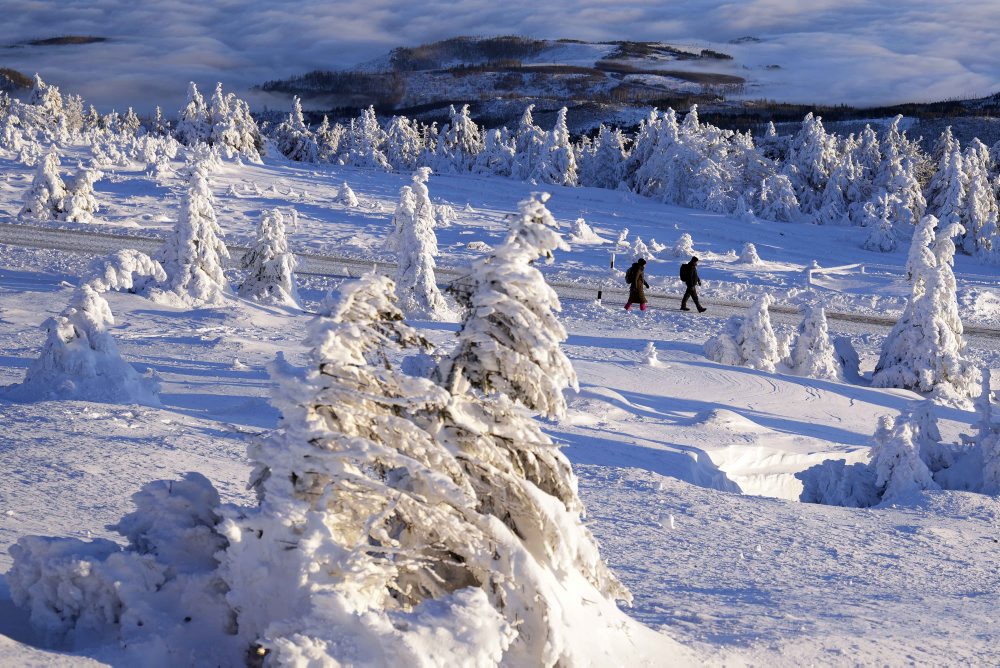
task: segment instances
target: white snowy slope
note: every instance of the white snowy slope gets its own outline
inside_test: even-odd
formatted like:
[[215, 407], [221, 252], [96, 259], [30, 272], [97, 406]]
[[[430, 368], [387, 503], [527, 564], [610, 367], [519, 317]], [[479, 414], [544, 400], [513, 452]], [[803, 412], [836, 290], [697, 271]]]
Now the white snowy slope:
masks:
[[[543, 427], [564, 449], [578, 475], [589, 526], [614, 573], [635, 596], [626, 614], [649, 629], [634, 627], [633, 646], [592, 656], [596, 665], [615, 665], [617, 656], [643, 656], [658, 665], [944, 664], [991, 665], [1000, 662], [1000, 620], [997, 615], [1000, 504], [994, 496], [930, 490], [868, 510], [799, 503], [802, 484], [794, 475], [827, 459], [866, 461], [878, 418], [912, 408], [923, 399], [909, 391], [767, 372], [711, 362], [702, 347], [736, 310], [718, 302], [747, 302], [768, 290], [784, 308], [819, 301], [832, 311], [879, 317], [898, 315], [909, 292], [905, 277], [906, 248], [879, 254], [861, 250], [856, 228], [741, 221], [600, 189], [550, 187], [549, 208], [567, 233], [579, 217], [607, 240], [623, 232], [672, 247], [684, 232], [692, 235], [708, 313], [679, 312], [676, 301], [655, 297], [647, 314], [626, 313], [613, 298], [594, 304], [597, 288], [623, 287], [621, 255], [616, 273], [609, 272], [610, 245], [583, 245], [556, 253], [555, 263], [543, 269], [550, 280], [579, 286], [581, 299], [564, 299], [562, 318], [570, 336], [564, 348], [579, 376], [580, 392], [568, 394], [569, 415]], [[159, 407], [74, 401], [0, 402], [0, 573], [13, 564], [7, 549], [26, 535], [122, 540], [108, 527], [132, 509], [130, 498], [144, 483], [197, 471], [212, 481], [226, 503], [250, 504], [248, 442], [278, 425], [266, 367], [280, 351], [291, 364], [304, 364], [307, 313], [245, 300], [191, 310], [157, 303], [136, 294], [105, 293], [116, 323], [110, 330], [122, 357], [142, 373], [150, 367], [160, 379]], [[277, 207], [285, 212], [289, 249], [384, 264], [394, 257], [383, 245], [406, 174], [385, 174], [329, 165], [306, 168], [270, 158], [262, 165], [226, 164], [209, 178], [226, 244], [249, 245], [262, 210]], [[0, 245], [0, 385], [18, 384], [46, 341], [41, 322], [62, 312], [95, 253]], [[427, 184], [431, 200], [453, 206], [457, 220], [437, 230], [439, 268], [457, 269], [485, 253], [469, 242], [501, 243], [508, 215], [537, 186], [506, 179], [432, 175]], [[102, 208], [95, 223], [59, 223], [67, 229], [163, 238], [177, 218], [182, 181], [174, 176], [158, 182], [138, 167], [117, 170], [95, 185]], [[124, 665], [134, 658], [128, 648], [85, 637], [63, 646], [33, 629], [0, 577], [0, 665]], [[970, 339], [969, 358], [996, 374], [1000, 360], [994, 337], [1000, 318], [996, 268], [959, 255], [956, 270], [962, 318], [985, 332]], [[830, 319], [831, 334], [851, 338], [869, 379], [888, 326]], [[0, 157], [0, 223], [13, 222], [32, 170]], [[676, 294], [678, 259], [665, 252], [651, 256], [646, 272], [652, 291]], [[943, 442], [955, 443], [976, 419], [971, 411], [937, 406]], [[344, 278], [302, 274], [299, 293], [308, 312]], [[457, 323], [418, 320], [411, 323], [445, 351], [452, 345]], [[761, 263], [739, 263], [738, 252], [748, 240], [755, 244]], [[335, 201], [345, 180], [358, 197], [357, 208]], [[774, 318], [779, 335], [792, 333], [797, 315]], [[589, 637], [586, 621], [573, 630], [582, 647]], [[813, 259], [821, 266], [848, 269], [806, 272]], [[190, 663], [206, 648], [185, 647]], [[239, 272], [232, 266], [226, 276], [236, 285]]]

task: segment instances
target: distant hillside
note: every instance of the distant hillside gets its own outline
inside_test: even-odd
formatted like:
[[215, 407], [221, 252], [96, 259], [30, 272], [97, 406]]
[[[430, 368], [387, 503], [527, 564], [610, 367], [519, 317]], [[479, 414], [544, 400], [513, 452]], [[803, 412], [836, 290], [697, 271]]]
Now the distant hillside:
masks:
[[543, 110], [565, 106], [627, 112], [640, 107], [716, 103], [725, 101], [727, 96], [743, 92], [747, 83], [746, 74], [730, 55], [716, 51], [654, 42], [612, 42], [592, 43], [573, 40], [539, 40], [510, 36], [487, 38], [460, 37], [411, 48], [398, 48], [351, 71], [316, 70], [296, 77], [263, 83], [258, 90], [301, 97], [308, 108], [352, 113], [358, 108], [374, 104], [381, 112], [433, 117], [443, 114], [449, 104], [471, 104], [480, 116], [503, 121], [521, 113], [526, 102], [535, 102]]
[[12, 92], [30, 89], [33, 84], [32, 78], [14, 69], [4, 67], [0, 67], [0, 91]]

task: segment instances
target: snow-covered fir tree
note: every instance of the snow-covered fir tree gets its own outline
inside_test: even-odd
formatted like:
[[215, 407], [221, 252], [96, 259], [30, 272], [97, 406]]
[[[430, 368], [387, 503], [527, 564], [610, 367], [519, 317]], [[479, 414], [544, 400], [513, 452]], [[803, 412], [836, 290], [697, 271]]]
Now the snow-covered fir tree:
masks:
[[643, 258], [649, 259], [653, 256], [649, 248], [638, 235], [632, 245], [631, 252], [632, 250], [633, 261]]
[[[487, 258], [474, 262], [471, 274], [473, 285], [459, 296], [468, 311], [458, 335], [458, 345], [441, 370], [453, 395], [442, 424], [441, 438], [465, 454], [460, 460], [475, 490], [480, 512], [490, 516], [498, 543], [506, 546], [496, 566], [502, 584], [488, 595], [507, 620], [520, 620], [519, 632], [505, 660], [518, 665], [572, 664], [586, 660], [566, 637], [567, 620], [580, 595], [606, 608], [604, 614], [617, 614], [611, 601], [630, 597], [601, 559], [595, 542], [581, 521], [582, 508], [572, 467], [526, 411], [557, 418], [566, 414], [563, 390], [577, 385], [575, 372], [559, 345], [568, 336], [554, 314], [560, 309], [558, 299], [533, 263], [540, 259], [551, 261], [553, 251], [565, 247], [542, 197], [523, 201], [506, 240]], [[604, 620], [590, 628], [599, 637], [615, 633]]]
[[684, 233], [681, 234], [673, 246], [672, 253], [674, 257], [687, 260], [691, 258], [695, 252], [693, 245], [693, 239], [690, 233]]
[[761, 182], [759, 199], [760, 205], [757, 214], [761, 219], [781, 222], [792, 222], [798, 219], [800, 214], [799, 203], [790, 179], [785, 174], [778, 174], [766, 178]]
[[423, 138], [420, 131], [419, 124], [415, 121], [411, 121], [404, 116], [394, 116], [390, 121], [385, 132], [385, 143], [384, 153], [389, 164], [396, 169], [409, 170], [416, 168], [424, 148]]
[[939, 222], [932, 216], [925, 216], [914, 235], [907, 268], [911, 276], [911, 294], [902, 314], [883, 344], [879, 359], [872, 377], [872, 385], [878, 387], [899, 387], [932, 394], [941, 402], [964, 406], [978, 389], [979, 372], [966, 356], [962, 322], [959, 317], [956, 284], [952, 266], [955, 249], [952, 239], [961, 228], [955, 225], [939, 228], [935, 239], [933, 231]]
[[380, 127], [374, 108], [370, 106], [363, 110], [359, 118], [352, 124], [349, 139], [349, 147], [346, 159], [347, 163], [358, 167], [388, 171], [391, 166], [383, 150], [386, 139], [385, 131]]
[[545, 142], [546, 134], [543, 129], [535, 124], [533, 118], [534, 105], [530, 104], [524, 111], [514, 136], [515, 144], [515, 152], [512, 170], [512, 174], [514, 178], [525, 180], [529, 178], [534, 171], [542, 151]]
[[866, 202], [863, 207], [863, 216], [861, 223], [868, 231], [867, 237], [861, 246], [865, 249], [880, 252], [892, 252], [897, 246], [896, 227], [893, 222], [892, 216], [895, 210], [893, 203], [893, 197], [886, 193], [881, 193], [875, 201]]
[[473, 173], [506, 177], [512, 176], [516, 149], [514, 139], [506, 128], [485, 131], [484, 147], [477, 157], [472, 169]]
[[825, 311], [822, 307], [813, 306], [805, 309], [803, 317], [792, 343], [788, 365], [793, 372], [799, 375], [815, 378], [837, 380], [843, 378], [843, 371], [838, 359], [838, 356], [830, 338]]
[[187, 96], [187, 102], [179, 117], [174, 133], [175, 138], [182, 144], [189, 146], [193, 146], [200, 142], [206, 142], [210, 139], [212, 129], [209, 122], [206, 104], [195, 83], [190, 81]]
[[577, 184], [577, 169], [575, 155], [570, 140], [567, 122], [567, 108], [563, 107], [559, 110], [555, 124], [552, 130], [546, 134], [545, 140], [531, 174], [531, 178], [540, 183], [559, 185], [573, 186]]
[[871, 452], [871, 464], [876, 476], [876, 490], [883, 502], [887, 502], [921, 490], [940, 489], [920, 455], [920, 451], [914, 440], [913, 425], [904, 418], [895, 420], [890, 416], [884, 415], [879, 418], [879, 422], [874, 436], [875, 442]]
[[434, 210], [426, 183], [430, 174], [429, 168], [420, 168], [415, 172], [410, 186], [405, 186], [401, 189], [400, 198], [394, 217], [395, 230], [398, 259], [396, 281], [396, 292], [400, 307], [408, 317], [438, 319], [452, 315], [436, 284], [435, 275], [435, 257], [438, 251], [437, 240], [434, 230], [435, 223]]
[[[253, 481], [260, 500], [259, 507], [232, 517], [221, 526], [230, 543], [222, 557], [222, 571], [229, 588], [228, 598], [238, 613], [238, 632], [248, 643], [268, 648], [272, 660], [283, 663], [308, 655], [338, 664], [379, 663], [410, 666], [424, 662], [411, 641], [434, 630], [437, 659], [445, 664], [496, 661], [509, 646], [515, 631], [487, 597], [505, 585], [501, 573], [507, 546], [493, 543], [490, 524], [479, 514], [475, 492], [457, 454], [413, 421], [411, 413], [438, 413], [447, 402], [447, 393], [429, 380], [403, 374], [385, 361], [388, 350], [421, 345], [422, 339], [402, 322], [402, 314], [393, 303], [394, 286], [388, 278], [368, 276], [344, 284], [323, 306], [308, 330], [309, 366], [304, 375], [277, 363], [272, 370], [279, 384], [273, 400], [282, 413], [281, 429], [252, 449]], [[268, 564], [268, 577], [261, 580], [257, 564]], [[429, 608], [448, 612], [427, 616]]]
[[995, 187], [990, 179], [988, 150], [978, 139], [974, 139], [963, 153], [962, 160], [965, 188], [965, 197], [960, 210], [960, 223], [964, 229], [961, 239], [962, 250], [966, 253], [988, 255], [993, 246], [1000, 243], [996, 235], [998, 219], [1000, 215]]
[[259, 221], [254, 242], [242, 258], [240, 266], [248, 272], [239, 289], [239, 295], [262, 303], [283, 305], [301, 308], [296, 278], [294, 272], [298, 262], [294, 255], [289, 251], [283, 215], [279, 209], [275, 208], [263, 212]]
[[602, 123], [592, 148], [582, 156], [579, 166], [579, 183], [586, 186], [611, 189], [616, 189], [622, 181], [622, 173], [623, 165], [626, 155], [624, 137], [619, 129], [610, 129]]
[[989, 368], [983, 368], [980, 392], [975, 404], [977, 421], [972, 425], [977, 431], [970, 439], [963, 435], [962, 439], [968, 441], [979, 455], [981, 461], [982, 479], [982, 492], [990, 494], [1000, 494], [1000, 423], [997, 422], [996, 407], [991, 386], [991, 372]]
[[705, 354], [709, 359], [724, 364], [749, 367], [768, 372], [774, 372], [777, 366], [787, 354], [786, 344], [779, 340], [773, 329], [768, 309], [773, 302], [773, 297], [765, 292], [749, 309], [746, 316], [733, 316], [726, 324], [721, 332], [704, 343]]
[[827, 133], [820, 118], [809, 112], [803, 120], [801, 128], [789, 143], [785, 166], [784, 175], [789, 178], [800, 207], [804, 213], [811, 214], [819, 210], [824, 190], [831, 174], [840, 159], [836, 137]]
[[305, 122], [300, 100], [298, 96], [294, 96], [292, 110], [288, 117], [275, 128], [274, 135], [275, 146], [288, 159], [295, 161], [311, 163], [318, 162], [320, 155], [320, 149], [315, 137]]
[[948, 215], [943, 209], [944, 203], [948, 200], [956, 201], [954, 191], [960, 187], [964, 200], [964, 175], [961, 164], [961, 145], [952, 133], [951, 126], [948, 126], [938, 139], [933, 149], [932, 156], [936, 169], [925, 191], [925, 199], [927, 203], [926, 213], [936, 216], [940, 220], [948, 220]]
[[59, 174], [60, 161], [56, 150], [51, 150], [38, 163], [32, 185], [24, 197], [23, 205], [18, 215], [19, 219], [23, 221], [41, 221], [58, 219], [65, 209], [68, 192], [65, 184]]
[[189, 164], [189, 182], [182, 201], [178, 220], [158, 255], [167, 277], [163, 287], [189, 305], [220, 305], [231, 293], [223, 271], [223, 261], [229, 257], [228, 250], [221, 239], [222, 231], [216, 219], [214, 200], [208, 183], [206, 167], [202, 162]]
[[481, 130], [471, 118], [469, 114], [469, 105], [465, 104], [457, 112], [452, 105], [449, 111], [449, 122], [442, 130], [438, 139], [435, 151], [435, 163], [438, 170], [448, 172], [467, 172], [472, 170], [478, 156], [484, 150], [484, 143]]
[[94, 215], [100, 207], [94, 194], [94, 183], [103, 176], [102, 172], [84, 167], [80, 165], [76, 173], [66, 184], [67, 194], [64, 205], [64, 210], [59, 216], [62, 221], [87, 223], [92, 222]]

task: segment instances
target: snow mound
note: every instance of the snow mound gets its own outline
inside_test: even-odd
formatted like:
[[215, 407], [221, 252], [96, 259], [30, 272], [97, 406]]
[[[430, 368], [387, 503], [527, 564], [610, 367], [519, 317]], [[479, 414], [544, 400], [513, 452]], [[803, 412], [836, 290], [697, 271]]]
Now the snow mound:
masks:
[[735, 412], [724, 409], [711, 409], [697, 414], [694, 420], [694, 424], [700, 424], [707, 427], [732, 433], [749, 434], [770, 433], [770, 430]]

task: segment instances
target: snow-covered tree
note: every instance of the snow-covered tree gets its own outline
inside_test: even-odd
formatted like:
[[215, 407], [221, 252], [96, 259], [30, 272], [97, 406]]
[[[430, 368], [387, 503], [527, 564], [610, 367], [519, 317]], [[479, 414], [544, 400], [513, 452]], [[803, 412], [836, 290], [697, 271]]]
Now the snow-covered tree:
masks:
[[787, 364], [795, 374], [804, 376], [835, 380], [843, 378], [843, 371], [829, 334], [825, 310], [821, 307], [814, 306], [806, 309], [791, 346], [791, 353]]
[[515, 151], [515, 144], [514, 139], [506, 128], [486, 131], [484, 148], [477, 157], [472, 169], [473, 173], [486, 175], [507, 177], [511, 176], [514, 165]]
[[36, 171], [31, 187], [25, 195], [23, 205], [19, 213], [19, 219], [25, 221], [36, 221], [55, 220], [62, 214], [65, 209], [67, 194], [66, 186], [59, 175], [60, 160], [56, 151], [52, 150], [39, 162]]
[[647, 246], [638, 235], [632, 245], [632, 251], [633, 261], [643, 258], [651, 258], [652, 255], [648, 246]]
[[836, 137], [827, 133], [820, 118], [808, 113], [803, 120], [801, 128], [789, 143], [784, 174], [790, 181], [799, 204], [804, 213], [811, 214], [819, 210], [824, 190], [831, 174], [840, 159]]
[[[238, 614], [238, 632], [249, 643], [267, 648], [274, 663], [294, 663], [306, 656], [339, 665], [379, 664], [398, 665], [493, 663], [503, 656], [516, 632], [490, 598], [514, 593], [515, 586], [505, 578], [507, 561], [522, 557], [494, 539], [495, 526], [484, 519], [460, 455], [413, 421], [412, 413], [434, 414], [447, 404], [447, 393], [427, 379], [404, 375], [386, 362], [387, 351], [422, 344], [422, 338], [402, 322], [402, 314], [393, 303], [394, 286], [388, 278], [368, 276], [345, 284], [328, 300], [308, 329], [309, 367], [305, 375], [278, 364], [272, 370], [279, 384], [273, 400], [282, 413], [281, 428], [251, 450], [259, 507], [231, 517], [221, 527], [230, 544], [222, 555], [222, 572], [230, 590], [227, 596]], [[435, 637], [433, 660], [416, 648], [429, 633]], [[265, 563], [268, 577], [260, 577]]]
[[205, 101], [194, 82], [190, 82], [188, 90], [187, 103], [182, 111], [174, 132], [175, 137], [182, 145], [193, 146], [200, 142], [206, 142], [210, 139], [212, 130], [208, 117]]
[[385, 132], [384, 154], [392, 167], [402, 170], [410, 170], [416, 168], [425, 147], [418, 123], [410, 120], [404, 116], [394, 116], [390, 121]]
[[995, 407], [991, 385], [991, 373], [989, 368], [983, 368], [980, 393], [975, 403], [977, 420], [975, 424], [976, 434], [970, 440], [980, 456], [982, 464], [982, 489], [985, 493], [994, 494], [1000, 493], [1000, 425], [996, 421]]
[[616, 189], [622, 181], [622, 173], [623, 165], [626, 155], [624, 137], [619, 129], [610, 129], [602, 123], [592, 149], [583, 155], [579, 167], [579, 181], [581, 185], [600, 188]]
[[478, 156], [484, 150], [484, 143], [481, 130], [471, 118], [469, 114], [469, 105], [465, 104], [457, 111], [451, 105], [449, 115], [449, 123], [441, 130], [435, 150], [436, 166], [439, 171], [467, 172], [471, 170]]
[[159, 382], [152, 374], [141, 375], [121, 357], [109, 328], [115, 324], [109, 304], [101, 294], [109, 290], [132, 289], [136, 277], [148, 277], [161, 281], [164, 277], [162, 268], [148, 257], [135, 251], [121, 251], [102, 262], [97, 262], [90, 269], [91, 278], [76, 288], [68, 306], [57, 316], [50, 318], [42, 325], [48, 336], [39, 356], [31, 362], [22, 383], [8, 388], [5, 393], [9, 398], [25, 401], [65, 399], [158, 405]]
[[387, 171], [391, 170], [391, 166], [383, 150], [387, 136], [379, 123], [374, 108], [370, 106], [363, 110], [359, 118], [352, 123], [346, 162], [351, 165], [368, 169], [374, 169]]
[[[944, 208], [946, 201], [951, 201], [950, 209], [958, 210], [964, 198], [964, 186], [965, 178], [962, 166], [960, 143], [954, 137], [949, 125], [937, 140], [932, 154], [936, 170], [926, 189], [927, 213], [934, 215], [940, 220], [948, 220], [948, 213]], [[961, 197], [955, 196], [960, 191]]]
[[866, 202], [863, 207], [863, 216], [861, 223], [868, 231], [867, 237], [861, 246], [865, 249], [880, 252], [892, 252], [897, 246], [896, 228], [891, 217], [895, 209], [893, 205], [893, 197], [885, 193], [881, 193], [875, 201]]
[[450, 316], [450, 310], [436, 284], [435, 275], [435, 260], [438, 250], [435, 232], [434, 206], [431, 202], [426, 184], [430, 172], [429, 168], [420, 168], [414, 173], [411, 185], [402, 188], [394, 218], [398, 264], [395, 289], [401, 309], [411, 318], [423, 318], [438, 319]]
[[211, 127], [208, 143], [220, 147], [228, 154], [236, 154], [258, 164], [261, 160], [260, 153], [264, 147], [263, 137], [247, 103], [232, 93], [224, 94], [221, 83], [218, 84], [207, 108], [207, 120]]
[[964, 230], [961, 240], [962, 249], [967, 253], [988, 255], [994, 245], [1000, 245], [1000, 240], [997, 236], [997, 223], [1000, 215], [995, 188], [990, 179], [988, 150], [978, 139], [974, 139], [966, 149], [962, 159], [962, 164], [965, 178], [966, 196], [960, 211], [961, 215], [960, 222]]
[[783, 345], [773, 330], [768, 309], [773, 302], [771, 295], [765, 293], [750, 307], [746, 316], [733, 316], [718, 335], [709, 339], [703, 347], [708, 358], [723, 364], [745, 366], [773, 373], [784, 355], [782, 349]]
[[230, 293], [223, 269], [223, 261], [229, 258], [228, 250], [221, 239], [222, 231], [216, 220], [213, 196], [208, 183], [206, 170], [202, 163], [193, 163], [190, 167], [189, 182], [182, 201], [179, 218], [159, 253], [159, 259], [167, 275], [164, 287], [189, 305], [212, 305], [222, 303]]
[[531, 175], [537, 182], [558, 185], [573, 186], [577, 184], [577, 169], [575, 155], [570, 140], [567, 122], [567, 107], [559, 109], [554, 127], [546, 136], [544, 144], [541, 149]]
[[514, 178], [525, 180], [529, 178], [534, 171], [542, 151], [545, 142], [546, 134], [540, 127], [534, 124], [533, 113], [534, 105], [530, 104], [524, 111], [514, 136], [515, 144], [515, 152], [512, 170], [512, 174]]
[[766, 178], [761, 182], [759, 199], [760, 203], [757, 216], [763, 219], [781, 222], [791, 222], [797, 220], [800, 214], [799, 203], [791, 182], [785, 174], [778, 174]]
[[294, 255], [289, 251], [285, 229], [284, 218], [280, 210], [276, 208], [263, 212], [257, 228], [255, 240], [250, 248], [241, 259], [241, 267], [247, 270], [247, 274], [239, 289], [239, 295], [264, 303], [301, 307], [294, 270], [298, 263]]
[[[602, 244], [607, 243], [607, 240], [599, 236], [587, 222], [582, 218], [577, 218], [570, 229], [568, 238], [571, 243], [584, 244]], [[654, 248], [654, 252], [658, 252]]]
[[[487, 258], [474, 262], [471, 273], [472, 285], [459, 298], [468, 309], [453, 353], [442, 365], [441, 373], [453, 395], [442, 425], [442, 438], [464, 455], [460, 460], [476, 492], [479, 511], [489, 516], [498, 543], [505, 546], [496, 565], [502, 584], [488, 595], [508, 620], [520, 620], [519, 633], [505, 661], [520, 665], [558, 665], [586, 661], [566, 638], [567, 616], [581, 596], [605, 607], [604, 615], [618, 615], [610, 601], [629, 596], [602, 561], [593, 538], [581, 522], [582, 507], [571, 465], [525, 410], [551, 417], [565, 416], [564, 388], [577, 386], [575, 372], [559, 345], [568, 336], [554, 314], [560, 309], [558, 299], [533, 263], [540, 259], [551, 261], [553, 251], [564, 247], [555, 221], [544, 207], [545, 195], [522, 202], [505, 241]], [[590, 629], [601, 637], [614, 632], [606, 619]]]
[[299, 96], [294, 96], [291, 114], [275, 128], [274, 139], [277, 149], [288, 159], [301, 162], [314, 163], [319, 161], [320, 153], [320, 148], [314, 135], [305, 123], [304, 117]]
[[673, 256], [677, 258], [681, 258], [686, 260], [691, 258], [695, 252], [693, 245], [693, 237], [687, 232], [681, 234], [675, 243], [672, 249]]
[[932, 394], [940, 401], [964, 406], [978, 389], [979, 372], [966, 356], [962, 322], [958, 312], [957, 291], [952, 265], [955, 248], [952, 238], [962, 229], [955, 225], [939, 228], [936, 239], [932, 236], [938, 221], [932, 216], [925, 216], [915, 234], [908, 263], [912, 284], [911, 294], [901, 316], [883, 344], [879, 359], [872, 377], [872, 385], [878, 387], [899, 387]]
[[902, 418], [895, 420], [890, 416], [882, 415], [879, 420], [874, 437], [875, 443], [871, 452], [871, 465], [876, 475], [876, 488], [882, 501], [886, 502], [921, 490], [940, 489], [939, 485], [934, 481], [930, 471], [921, 458], [919, 449], [914, 441], [913, 427], [908, 420]]
[[67, 183], [67, 196], [65, 200], [64, 210], [59, 216], [62, 221], [87, 223], [91, 222], [99, 207], [97, 200], [94, 194], [94, 183], [104, 176], [100, 171], [86, 168], [80, 165], [77, 172]]

